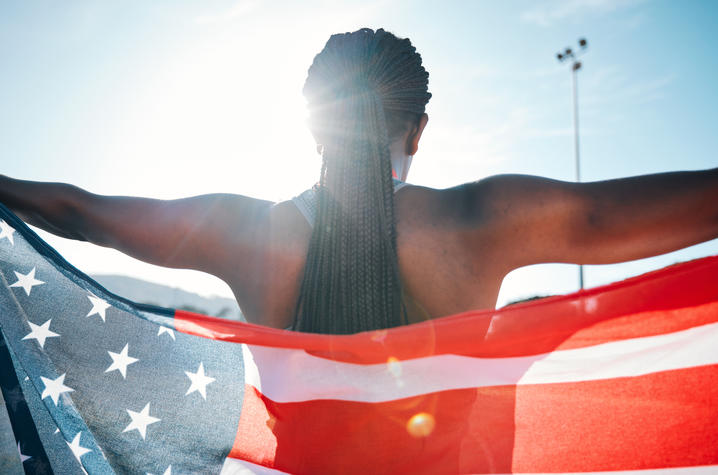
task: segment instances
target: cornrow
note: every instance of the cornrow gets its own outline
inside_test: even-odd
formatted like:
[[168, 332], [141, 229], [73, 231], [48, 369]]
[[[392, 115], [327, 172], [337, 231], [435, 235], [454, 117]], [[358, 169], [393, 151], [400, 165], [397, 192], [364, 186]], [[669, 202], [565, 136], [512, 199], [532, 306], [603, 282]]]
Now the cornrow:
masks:
[[318, 189], [318, 211], [309, 247], [293, 325], [295, 331], [343, 334], [396, 326], [408, 323], [402, 305], [397, 252], [392, 169], [389, 151], [390, 138], [405, 130], [409, 119], [418, 120], [431, 96], [428, 90], [428, 75], [417, 52], [408, 39], [401, 39], [383, 30], [362, 29], [355, 32], [333, 35], [311, 65], [304, 88], [310, 106], [312, 127], [323, 148], [323, 159]]

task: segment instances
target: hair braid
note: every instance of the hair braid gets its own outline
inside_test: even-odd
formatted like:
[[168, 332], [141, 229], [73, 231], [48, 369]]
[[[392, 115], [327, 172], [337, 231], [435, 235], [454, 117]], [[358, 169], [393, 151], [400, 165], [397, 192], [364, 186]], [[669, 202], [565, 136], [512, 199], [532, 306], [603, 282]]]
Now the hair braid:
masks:
[[416, 121], [431, 96], [427, 90], [428, 74], [421, 64], [421, 58], [408, 39], [401, 39], [383, 30], [362, 29], [352, 33], [333, 35], [319, 54], [314, 58], [304, 89], [311, 110], [313, 131], [323, 146], [323, 160], [318, 190], [319, 200], [318, 212], [309, 247], [293, 328], [300, 331], [327, 333], [349, 333], [395, 326], [407, 323], [402, 307], [396, 240], [392, 171], [388, 141], [405, 130], [411, 121]]

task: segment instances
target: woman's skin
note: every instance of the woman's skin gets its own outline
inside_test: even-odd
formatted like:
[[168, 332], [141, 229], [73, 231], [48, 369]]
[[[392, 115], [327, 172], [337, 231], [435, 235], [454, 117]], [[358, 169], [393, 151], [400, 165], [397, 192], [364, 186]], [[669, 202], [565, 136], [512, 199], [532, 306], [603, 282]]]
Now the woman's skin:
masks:
[[[585, 264], [615, 263], [661, 254], [718, 237], [718, 168], [704, 171], [666, 173], [580, 184], [522, 175], [500, 175], [444, 190], [409, 185], [395, 194], [400, 272], [404, 290], [434, 318], [464, 311], [494, 307], [503, 277], [511, 270], [531, 264], [554, 262]], [[68, 184], [21, 181], [0, 175], [0, 199], [27, 222], [60, 236], [114, 248], [141, 260], [166, 267], [195, 269], [215, 275], [230, 285], [248, 322], [279, 328], [291, 326], [311, 232], [309, 225], [291, 201], [276, 203], [233, 194], [216, 194], [171, 200], [96, 195]], [[395, 169], [407, 168], [408, 157], [415, 155], [428, 117], [424, 114], [420, 122], [391, 144], [390, 153]], [[424, 312], [413, 311], [410, 320], [417, 321]]]

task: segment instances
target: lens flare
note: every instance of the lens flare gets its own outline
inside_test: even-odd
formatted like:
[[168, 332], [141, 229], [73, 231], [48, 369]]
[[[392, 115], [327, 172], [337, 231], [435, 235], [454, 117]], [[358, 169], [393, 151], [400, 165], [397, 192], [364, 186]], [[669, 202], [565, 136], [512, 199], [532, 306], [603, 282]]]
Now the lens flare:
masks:
[[400, 361], [396, 357], [390, 356], [387, 360], [387, 366], [390, 373], [397, 379], [401, 377], [402, 373], [402, 367]]
[[430, 414], [423, 411], [412, 416], [408, 421], [406, 425], [407, 430], [410, 435], [417, 438], [426, 437], [431, 434], [435, 426], [435, 418]]
[[382, 329], [374, 332], [371, 337], [371, 340], [380, 343], [384, 341], [387, 335], [387, 331], [386, 329]]

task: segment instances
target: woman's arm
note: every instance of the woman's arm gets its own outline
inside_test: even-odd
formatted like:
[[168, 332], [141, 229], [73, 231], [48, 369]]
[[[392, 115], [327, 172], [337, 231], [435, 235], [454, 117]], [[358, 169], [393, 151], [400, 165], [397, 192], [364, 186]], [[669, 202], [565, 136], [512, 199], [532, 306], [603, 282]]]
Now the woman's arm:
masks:
[[243, 254], [251, 252], [255, 243], [262, 239], [262, 228], [267, 219], [271, 202], [230, 194], [214, 194], [174, 200], [162, 200], [130, 197], [97, 195], [68, 184], [35, 182], [13, 179], [0, 175], [0, 200], [27, 222], [60, 236], [114, 248], [143, 261], [167, 267], [197, 269], [222, 277], [232, 270], [229, 266], [241, 262]]
[[511, 269], [526, 265], [548, 262], [564, 262], [586, 264], [614, 263], [658, 255], [718, 237], [718, 168], [702, 171], [664, 173], [588, 183], [570, 183], [529, 176], [507, 175], [493, 177], [475, 184], [476, 211], [495, 234], [503, 257]]

